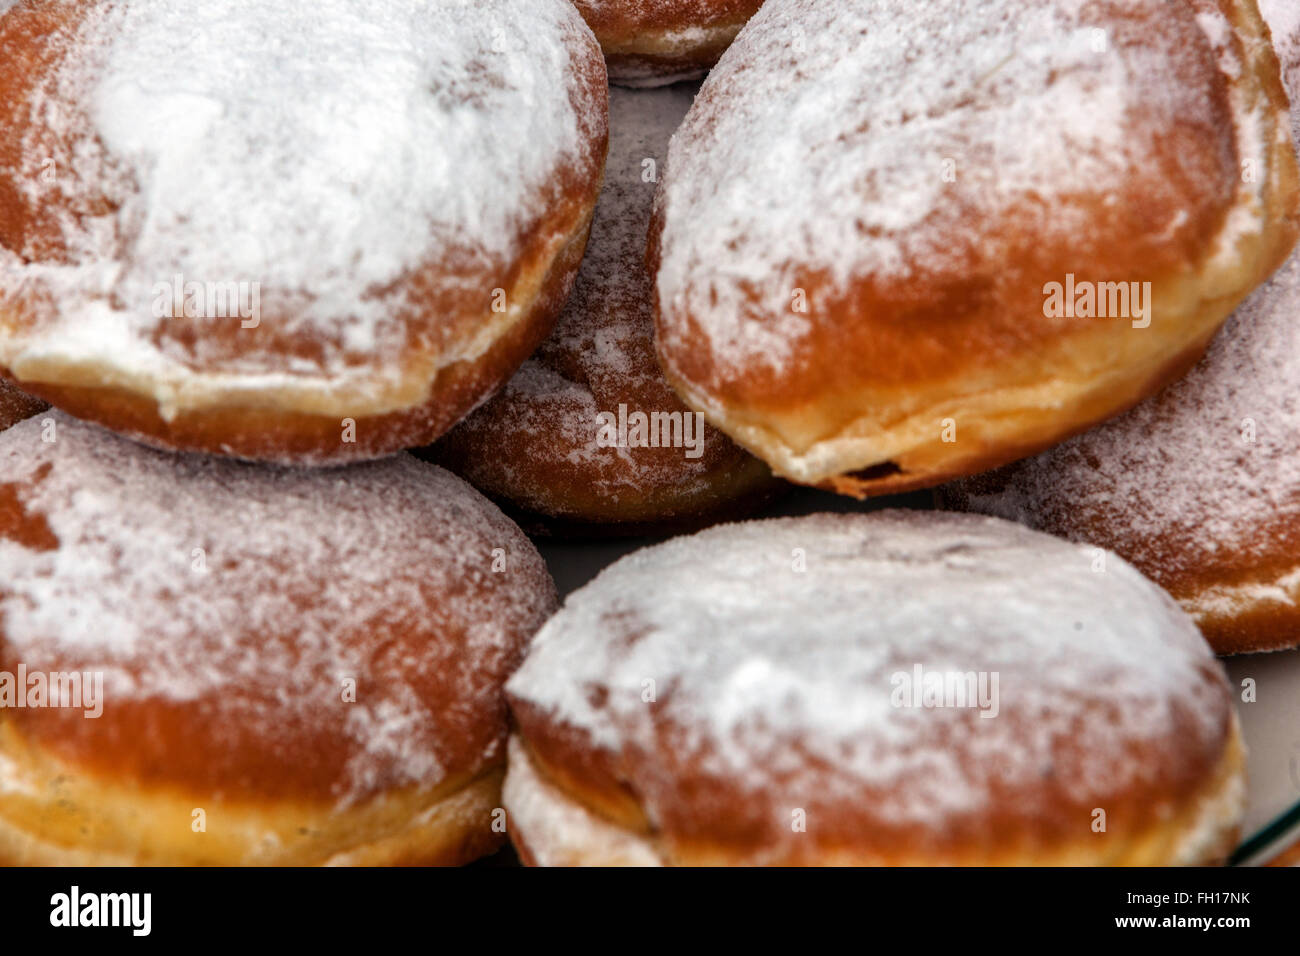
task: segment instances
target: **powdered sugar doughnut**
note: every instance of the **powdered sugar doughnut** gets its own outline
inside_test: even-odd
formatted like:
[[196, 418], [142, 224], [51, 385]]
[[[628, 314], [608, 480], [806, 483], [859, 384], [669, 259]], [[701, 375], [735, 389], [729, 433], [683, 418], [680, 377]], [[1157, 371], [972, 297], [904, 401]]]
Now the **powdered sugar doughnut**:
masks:
[[1172, 864], [1219, 860], [1231, 849], [1244, 802], [1243, 753], [1227, 679], [1194, 626], [1170, 598], [1113, 555], [1100, 564], [1090, 550], [993, 519], [919, 512], [879, 512], [868, 515], [825, 515], [723, 526], [635, 553], [571, 596], [539, 634], [506, 691], [517, 722], [505, 792], [512, 836], [526, 858], [542, 864]]
[[[506, 712], [500, 687], [555, 602], [554, 586], [538, 554], [516, 526], [460, 479], [406, 455], [345, 470], [285, 470], [147, 450], [92, 426], [53, 412], [0, 433], [0, 701], [0, 862], [25, 864], [180, 864], [457, 863], [491, 851], [500, 841], [493, 824], [505, 754]], [[67, 697], [61, 709], [34, 704], [31, 682], [76, 674], [100, 693]]]
[[611, 92], [611, 148], [604, 189], [595, 214], [591, 239], [574, 291], [554, 333], [495, 398], [450, 433], [435, 449], [437, 459], [491, 495], [572, 530], [613, 529], [628, 531], [737, 510], [771, 490], [771, 472], [684, 406], [663, 377], [654, 354], [651, 282], [644, 265], [645, 244], [660, 164], [670, 138], [689, 107], [695, 90], [681, 86], [658, 91]]
[[607, 95], [602, 58], [590, 31], [567, 0], [382, 0], [362, 5], [344, 0], [116, 3], [20, 0], [0, 15], [0, 59], [11, 65], [0, 79], [0, 370], [24, 388], [71, 412], [157, 445], [281, 462], [323, 463], [370, 458], [430, 442], [508, 378], [551, 328], [580, 259], [605, 157]]
[[26, 394], [3, 380], [0, 380], [0, 431], [48, 407], [45, 403]]
[[605, 52], [611, 81], [631, 87], [651, 87], [701, 77], [733, 40], [745, 23], [762, 5], [762, 0], [573, 0], [594, 31]]
[[671, 148], [650, 255], [656, 278], [658, 349], [666, 376], [688, 403], [784, 477], [857, 495], [902, 491], [990, 468], [1036, 452], [1134, 404], [1192, 366], [1226, 316], [1286, 258], [1296, 236], [1297, 173], [1277, 65], [1255, 5], [1247, 0], [1133, 0], [1120, 4], [1065, 0], [935, 0], [922, 4], [769, 0], [712, 72]]

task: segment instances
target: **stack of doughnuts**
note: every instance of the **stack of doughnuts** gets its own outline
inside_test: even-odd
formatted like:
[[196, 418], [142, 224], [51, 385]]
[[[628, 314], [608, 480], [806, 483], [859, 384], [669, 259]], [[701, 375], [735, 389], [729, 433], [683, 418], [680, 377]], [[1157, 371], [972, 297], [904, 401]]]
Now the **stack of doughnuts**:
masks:
[[[0, 865], [461, 865], [507, 844], [532, 865], [1197, 865], [1224, 862], [1238, 842], [1246, 797], [1243, 739], [1219, 654], [1300, 646], [1300, 456], [1296, 317], [1300, 312], [1300, 109], [1300, 15], [1292, 0], [930, 0], [922, 5], [852, 0], [290, 0], [0, 1]], [[788, 482], [857, 498], [932, 487], [950, 511], [845, 512], [720, 525], [630, 553], [560, 604], [551, 568], [526, 533], [664, 535], [755, 511]]]
[[694, 88], [681, 85], [664, 90], [611, 92], [611, 143], [604, 190], [595, 214], [589, 249], [567, 306], [553, 334], [504, 388], [435, 447], [436, 460], [495, 498], [545, 522], [543, 527], [568, 533], [641, 532], [733, 514], [762, 500], [775, 486], [768, 467], [741, 450], [684, 405], [664, 379], [654, 356], [651, 282], [644, 265], [646, 238], [660, 167], [668, 141], [691, 105]]
[[[506, 839], [499, 795], [508, 720], [501, 687], [556, 600], [550, 573], [521, 530], [459, 478], [405, 455], [340, 471], [239, 463], [231, 457], [313, 466], [384, 456], [435, 439], [509, 376], [548, 333], [566, 298], [583, 251], [606, 156], [607, 92], [600, 48], [568, 0], [409, 0], [202, 4], [192, 0], [129, 4], [23, 0], [0, 5], [0, 371], [2, 375], [0, 448], [0, 862], [26, 864], [458, 864], [491, 852]], [[30, 419], [42, 399], [150, 445], [226, 457], [155, 451], [59, 412]]]

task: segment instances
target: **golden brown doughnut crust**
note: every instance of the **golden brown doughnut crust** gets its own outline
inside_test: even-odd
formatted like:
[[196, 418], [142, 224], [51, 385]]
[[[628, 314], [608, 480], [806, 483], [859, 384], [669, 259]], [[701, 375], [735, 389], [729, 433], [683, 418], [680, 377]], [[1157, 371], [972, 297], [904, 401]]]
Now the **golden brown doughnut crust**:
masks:
[[[492, 768], [473, 779], [453, 778], [433, 791], [397, 791], [356, 806], [341, 807], [324, 801], [244, 799], [178, 788], [143, 787], [114, 776], [96, 775], [18, 737], [13, 728], [0, 723], [0, 767], [10, 788], [0, 810], [0, 866], [459, 866], [492, 853], [506, 841], [499, 822], [502, 767]], [[196, 811], [202, 811], [203, 830], [196, 830]]]
[[[406, 294], [391, 319], [404, 326], [402, 346], [390, 356], [361, 356], [386, 377], [384, 383], [292, 390], [245, 388], [236, 380], [243, 365], [313, 363], [340, 344], [313, 336], [294, 306], [296, 290], [262, 289], [264, 306], [258, 333], [206, 320], [174, 316], [160, 334], [160, 345], [201, 373], [235, 374], [236, 383], [191, 388], [179, 399], [147, 376], [29, 359], [0, 373], [30, 392], [75, 414], [159, 447], [210, 452], [281, 463], [324, 464], [371, 459], [432, 441], [506, 380], [547, 334], [568, 293], [581, 256], [601, 178], [607, 134], [605, 72], [599, 52], [576, 21], [566, 49], [572, 74], [570, 98], [580, 124], [581, 156], [557, 167], [536, 203], [543, 212], [520, 224], [514, 260], [504, 261], [469, 247], [449, 251], [447, 260], [422, 262], [382, 295]], [[22, 256], [23, 262], [65, 262], [64, 223], [112, 216], [121, 203], [119, 182], [80, 182], [78, 156], [88, 150], [86, 142], [40, 125], [53, 110], [42, 99], [45, 84], [63, 68], [98, 51], [81, 50], [79, 32], [97, 6], [84, 0], [19, 3], [0, 15], [0, 48], [8, 65], [0, 76], [0, 247]], [[20, 284], [9, 297], [0, 294], [0, 339], [23, 336], [52, 322], [61, 306], [46, 293]], [[36, 192], [17, 177], [25, 156], [44, 155], [62, 177], [46, 191]], [[105, 177], [123, 175], [107, 161], [99, 167]], [[62, 108], [75, 116], [86, 104], [70, 102]], [[509, 302], [504, 314], [493, 304]]]
[[[1297, 235], [1298, 180], [1277, 64], [1253, 2], [1205, 0], [1086, 7], [1079, 27], [1105, 29], [1110, 45], [1105, 57], [1138, 56], [1156, 90], [1195, 90], [1210, 121], [1153, 127], [1154, 111], [1128, 110], [1122, 142], [1142, 145], [1142, 156], [1110, 190], [1027, 194], [1017, 203], [980, 216], [998, 178], [997, 139], [971, 119], [970, 136], [989, 135], [992, 146], [962, 144], [962, 130], [935, 140], [957, 157], [955, 180], [922, 223], [891, 234], [890, 216], [864, 204], [862, 232], [893, 241], [879, 271], [843, 282], [817, 264], [730, 254], [762, 219], [726, 218], [734, 208], [766, 210], [764, 198], [787, 188], [781, 176], [762, 177], [766, 154], [753, 128], [779, 129], [780, 86], [756, 87], [756, 72], [785, 71], [813, 102], [800, 53], [782, 53], [791, 24], [805, 24], [809, 36], [831, 12], [806, 0], [771, 0], [706, 83], [671, 152], [648, 260], [657, 273], [658, 347], [665, 374], [689, 404], [787, 478], [859, 496], [914, 490], [1026, 456], [1124, 410], [1189, 369], [1232, 308], [1284, 260]], [[1151, 282], [1154, 321], [1138, 330], [1124, 320], [1045, 317], [1045, 284], [1069, 276], [1092, 282]], [[808, 144], [809, 156], [850, 148], [835, 137], [906, 137], [911, 126], [842, 130], [831, 117], [858, 114], [840, 104], [815, 130], [827, 140]], [[819, 235], [817, 216], [835, 216], [821, 204], [790, 206], [784, 234]], [[730, 182], [767, 182], [759, 197], [721, 196], [714, 219], [706, 197]], [[839, 96], [883, 99], [908, 82], [902, 73]], [[1197, 19], [1222, 15], [1233, 26], [1222, 50], [1215, 49]], [[917, 164], [941, 159], [899, 150], [889, 171], [905, 178]], [[812, 39], [807, 44], [814, 71], [841, 63]], [[1242, 155], [1239, 137], [1259, 124], [1259, 157]], [[783, 318], [797, 289], [809, 305], [808, 314]], [[902, 200], [882, 191], [877, 205], [887, 211]], [[1258, 216], [1258, 230], [1240, 232], [1242, 217]], [[1260, 175], [1243, 183], [1247, 160]], [[904, 204], [895, 213], [901, 219], [918, 213]], [[844, 172], [828, 159], [826, 177]], [[866, 5], [849, 4], [867, 22]], [[747, 160], [739, 169], [729, 148]], [[770, 118], [763, 107], [778, 96]]]
[[747, 21], [762, 6], [762, 0], [573, 0], [595, 33], [605, 53], [611, 82], [632, 86], [655, 86], [698, 77], [715, 63]]
[[[1185, 810], [1157, 820], [1137, 813], [1119, 818], [1121, 839], [1101, 841], [1094, 836], [1045, 846], [1008, 828], [1001, 843], [932, 846], [921, 833], [915, 842], [903, 841], [887, 850], [851, 845], [818, 847], [815, 854], [774, 861], [774, 865], [857, 866], [1168, 866], [1173, 860], [1183, 864], [1220, 865], [1226, 861], [1239, 840], [1239, 828], [1232, 823], [1242, 801], [1241, 781], [1245, 771], [1245, 749], [1235, 728], [1222, 758], [1195, 792], [1188, 792]], [[721, 847], [711, 837], [684, 844], [651, 826], [640, 811], [610, 799], [610, 794], [544, 762], [518, 738], [513, 738], [505, 792], [507, 807], [539, 800], [543, 802], [542, 820], [532, 821], [528, 812], [511, 811], [509, 829], [511, 842], [525, 866], [636, 866], [655, 865], [718, 866], [749, 864], [752, 845], [741, 838]], [[548, 844], [554, 837], [545, 815], [560, 814], [571, 825], [565, 840]], [[1187, 841], [1188, 833], [1204, 837], [1204, 842]], [[847, 825], [855, 821], [834, 820]]]
[[[277, 470], [210, 458], [155, 452], [55, 412], [55, 442], [34, 418], [0, 434], [0, 674], [102, 673], [102, 714], [92, 718], [80, 707], [5, 707], [0, 713], [0, 859], [29, 863], [81, 858], [90, 862], [321, 863], [341, 856], [374, 862], [464, 860], [500, 841], [490, 825], [504, 754], [506, 712], [500, 689], [534, 631], [555, 607], [555, 589], [543, 562], [518, 528], [460, 479], [405, 455], [340, 471]], [[206, 810], [212, 841], [193, 835], [187, 820], [194, 807]]]
[[[810, 841], [805, 853], [767, 861], [774, 865], [855, 865], [880, 866], [975, 865], [1049, 866], [1053, 865], [1134, 866], [1171, 865], [1182, 839], [1204, 827], [1217, 833], [1185, 863], [1223, 863], [1235, 847], [1239, 830], [1231, 821], [1241, 797], [1239, 786], [1245, 769], [1245, 752], [1234, 716], [1225, 728], [1224, 747], [1219, 759], [1191, 768], [1187, 778], [1152, 780], [1149, 787], [1106, 801], [1107, 825], [1115, 839], [1065, 838], [1095, 807], [1080, 804], [1075, 788], [1062, 781], [1044, 780], [1045, 793], [1033, 795], [1034, 806], [1052, 806], [1052, 818], [1037, 823], [1063, 835], [1046, 844], [1025, 835], [1019, 795], [1008, 791], [988, 818], [937, 834], [922, 827], [899, 829], [884, 826], [866, 799], [857, 805], [816, 806], [821, 828], [835, 834], [870, 834], [869, 840]], [[536, 773], [563, 797], [600, 820], [649, 845], [667, 863], [690, 866], [746, 865], [772, 840], [769, 807], [747, 807], [743, 791], [728, 792], [716, 777], [702, 773], [707, 761], [694, 759], [675, 768], [683, 785], [701, 772], [704, 792], [684, 792], [667, 817], [652, 825], [627, 784], [619, 756], [604, 752], [548, 716], [512, 698], [511, 705], [527, 742], [526, 751]], [[512, 816], [511, 839], [527, 861], [529, 837], [526, 825]], [[1167, 804], [1169, 793], [1178, 793], [1184, 809], [1172, 815], [1152, 814], [1151, 807]], [[609, 865], [597, 844], [582, 865]], [[689, 728], [668, 728], [667, 734], [689, 733]]]
[[25, 381], [0, 367], [0, 375], [7, 375], [27, 391], [83, 420], [91, 420], [154, 447], [185, 451], [217, 453], [250, 460], [303, 465], [334, 464], [367, 460], [426, 444], [453, 426], [487, 394], [499, 387], [544, 340], [566, 300], [585, 248], [589, 218], [566, 244], [541, 278], [541, 286], [531, 294], [532, 304], [526, 318], [508, 330], [494, 342], [489, 351], [472, 362], [458, 362], [441, 369], [428, 397], [415, 408], [381, 415], [327, 416], [272, 409], [259, 404], [217, 407], [163, 417], [155, 400], [123, 388], [70, 386]]

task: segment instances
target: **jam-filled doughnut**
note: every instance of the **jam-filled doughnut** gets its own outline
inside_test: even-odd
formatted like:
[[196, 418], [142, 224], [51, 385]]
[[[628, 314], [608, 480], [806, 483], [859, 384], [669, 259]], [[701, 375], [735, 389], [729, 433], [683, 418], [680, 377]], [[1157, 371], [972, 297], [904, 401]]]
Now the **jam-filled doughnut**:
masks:
[[455, 864], [492, 851], [505, 837], [499, 798], [508, 724], [501, 686], [555, 603], [554, 586], [540, 557], [516, 526], [461, 479], [406, 455], [342, 470], [282, 469], [148, 449], [54, 411], [0, 433], [0, 703], [0, 862], [24, 865], [174, 865]]
[[625, 86], [651, 87], [699, 77], [714, 64], [747, 21], [762, 4], [762, 0], [572, 0], [595, 33], [605, 52], [611, 81]]
[[666, 375], [688, 403], [784, 477], [858, 496], [906, 490], [985, 470], [1036, 452], [1127, 409], [1192, 366], [1227, 315], [1285, 259], [1296, 237], [1297, 171], [1277, 63], [1253, 0], [1132, 0], [1123, 4], [1052, 0], [932, 0], [923, 4], [768, 0], [711, 74], [671, 147], [650, 254], [656, 277], [658, 350]]
[[453, 430], [433, 449], [434, 458], [495, 498], [506, 500], [531, 516], [542, 516], [546, 529], [573, 532], [624, 532], [684, 523], [738, 511], [769, 493], [775, 484], [766, 465], [741, 450], [682, 403], [664, 379], [654, 354], [651, 283], [643, 262], [659, 167], [669, 140], [690, 105], [695, 90], [681, 85], [663, 90], [611, 92], [611, 145], [605, 185], [594, 217], [590, 242], [572, 295], [552, 335], [497, 396]]
[[158, 446], [272, 461], [319, 464], [371, 458], [431, 442], [507, 379], [551, 329], [580, 260], [602, 172], [607, 130], [607, 87], [599, 45], [568, 0], [385, 0], [362, 4], [339, 0], [113, 3], [19, 0], [0, 12], [0, 331], [0, 374], [65, 410]]
[[506, 690], [517, 724], [504, 793], [511, 836], [525, 860], [537, 864], [918, 865], [1191, 864], [1222, 860], [1233, 846], [1244, 803], [1243, 750], [1228, 680], [1192, 622], [1169, 597], [1113, 554], [1100, 564], [1092, 551], [997, 519], [929, 512], [880, 512], [730, 524], [642, 551], [615, 564], [572, 597], [541, 631]]

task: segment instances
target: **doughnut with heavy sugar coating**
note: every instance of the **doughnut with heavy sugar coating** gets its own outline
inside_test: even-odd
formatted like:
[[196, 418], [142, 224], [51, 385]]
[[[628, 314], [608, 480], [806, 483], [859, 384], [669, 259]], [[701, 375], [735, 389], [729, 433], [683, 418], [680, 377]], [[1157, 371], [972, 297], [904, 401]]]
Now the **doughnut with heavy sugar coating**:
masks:
[[19, 0], [0, 15], [0, 374], [65, 410], [158, 446], [285, 463], [324, 464], [377, 457], [434, 440], [507, 379], [551, 329], [579, 264], [600, 182], [608, 131], [604, 60], [590, 31], [567, 0], [384, 0], [363, 5], [344, 0], [112, 3]]

